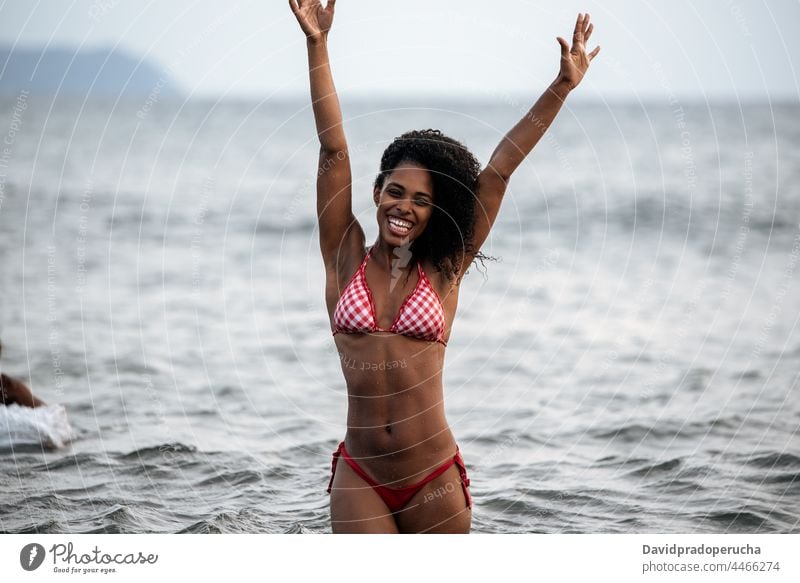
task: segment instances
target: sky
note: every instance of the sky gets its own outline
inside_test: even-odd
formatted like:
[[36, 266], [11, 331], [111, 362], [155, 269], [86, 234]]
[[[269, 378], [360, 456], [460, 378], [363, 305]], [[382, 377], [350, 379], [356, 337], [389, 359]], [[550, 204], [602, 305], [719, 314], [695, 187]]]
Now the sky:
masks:
[[[334, 78], [339, 94], [407, 97], [411, 95], [477, 96], [538, 94], [556, 75], [560, 58], [556, 35], [570, 38], [577, 12], [589, 11], [596, 28], [588, 48], [603, 47], [580, 90], [585, 98], [634, 100], [673, 94], [682, 99], [800, 100], [800, 0], [721, 0], [712, 2], [619, 0], [547, 2], [543, 1], [431, 0], [338, 0], [329, 48]], [[208, 98], [233, 97], [308, 96], [307, 61], [304, 38], [286, 0], [171, 1], [97, 0], [13, 0], [0, 3], [0, 43], [15, 46], [117, 47], [152, 60], [168, 71], [186, 95]]]

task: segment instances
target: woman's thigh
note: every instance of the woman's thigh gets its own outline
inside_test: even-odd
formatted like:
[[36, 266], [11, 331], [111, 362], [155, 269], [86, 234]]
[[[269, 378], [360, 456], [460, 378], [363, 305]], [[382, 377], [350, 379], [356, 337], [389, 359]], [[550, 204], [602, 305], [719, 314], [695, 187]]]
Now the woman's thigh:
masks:
[[468, 506], [462, 486], [460, 474], [457, 466], [453, 465], [440, 476], [425, 485], [409, 502], [404, 508], [395, 515], [395, 519], [400, 532], [417, 533], [469, 533], [471, 526], [471, 510]]
[[357, 475], [343, 459], [339, 458], [337, 463], [330, 496], [330, 506], [332, 529], [334, 533], [398, 533], [398, 529], [392, 514], [381, 498], [362, 478]]

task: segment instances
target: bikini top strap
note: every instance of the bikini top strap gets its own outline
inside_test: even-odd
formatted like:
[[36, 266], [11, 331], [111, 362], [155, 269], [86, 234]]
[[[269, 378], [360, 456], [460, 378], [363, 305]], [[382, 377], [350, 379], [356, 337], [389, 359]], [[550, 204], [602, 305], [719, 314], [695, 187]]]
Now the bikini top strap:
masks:
[[419, 277], [427, 280], [430, 281], [422, 267], [422, 261], [418, 258], [417, 262]]
[[361, 271], [365, 271], [366, 265], [373, 249], [372, 245], [368, 249], [364, 259], [361, 264], [360, 269]]

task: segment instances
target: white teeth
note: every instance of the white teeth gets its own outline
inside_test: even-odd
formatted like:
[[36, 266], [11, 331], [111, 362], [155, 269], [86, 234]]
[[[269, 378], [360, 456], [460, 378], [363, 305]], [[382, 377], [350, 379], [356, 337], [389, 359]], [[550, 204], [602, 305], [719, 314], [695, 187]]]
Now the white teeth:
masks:
[[403, 220], [395, 217], [388, 218], [389, 230], [393, 232], [398, 235], [403, 236], [407, 235], [410, 231], [413, 224]]
[[405, 229], [410, 229], [413, 225], [413, 223], [394, 217], [390, 217], [388, 220], [390, 224], [392, 224]]

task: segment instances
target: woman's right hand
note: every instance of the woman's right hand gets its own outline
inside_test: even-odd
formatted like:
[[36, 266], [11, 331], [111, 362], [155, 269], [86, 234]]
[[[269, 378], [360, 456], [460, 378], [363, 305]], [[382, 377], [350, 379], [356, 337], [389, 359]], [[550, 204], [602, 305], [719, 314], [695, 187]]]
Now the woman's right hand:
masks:
[[335, 0], [328, 0], [324, 9], [320, 0], [289, 0], [289, 4], [300, 25], [308, 40], [313, 41], [317, 41], [321, 40], [327, 36], [332, 24], [334, 13]]

